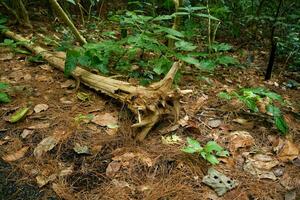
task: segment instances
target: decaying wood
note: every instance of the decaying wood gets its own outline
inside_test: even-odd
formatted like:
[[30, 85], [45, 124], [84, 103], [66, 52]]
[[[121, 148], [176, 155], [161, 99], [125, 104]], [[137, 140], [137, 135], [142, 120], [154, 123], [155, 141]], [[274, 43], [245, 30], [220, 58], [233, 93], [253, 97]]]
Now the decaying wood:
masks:
[[[173, 115], [176, 121], [179, 114], [179, 104], [180, 90], [172, 90], [172, 83], [175, 75], [181, 64], [180, 62], [175, 62], [165, 78], [158, 82], [153, 84], [148, 87], [138, 86], [122, 81], [94, 74], [82, 68], [78, 67], [72, 72], [72, 76], [80, 80], [81, 82], [89, 87], [106, 94], [128, 105], [128, 107], [137, 117], [137, 122], [131, 126], [133, 127], [141, 129], [137, 136], [137, 140], [140, 141], [144, 140], [151, 128], [160, 120], [162, 116], [169, 115]], [[57, 57], [56, 54], [33, 44], [28, 40], [21, 36], [10, 31], [7, 31], [3, 34], [15, 40], [24, 42], [24, 46], [35, 54], [39, 54], [53, 66], [62, 71], [64, 70], [65, 58]]]

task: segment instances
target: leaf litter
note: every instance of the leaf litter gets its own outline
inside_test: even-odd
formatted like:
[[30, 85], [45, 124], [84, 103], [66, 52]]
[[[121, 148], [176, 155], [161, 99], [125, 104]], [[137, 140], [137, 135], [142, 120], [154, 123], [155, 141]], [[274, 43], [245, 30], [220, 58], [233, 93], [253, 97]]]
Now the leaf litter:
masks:
[[[31, 71], [26, 67], [13, 67], [9, 65], [6, 72], [15, 84], [24, 79], [28, 84], [32, 84], [40, 94], [47, 94], [47, 99], [41, 100], [41, 96], [30, 96], [30, 101], [37, 102], [47, 102], [47, 105], [56, 105], [48, 109], [42, 108], [41, 112], [50, 116], [55, 115], [60, 117], [45, 119], [26, 117], [14, 124], [0, 124], [5, 130], [1, 132], [1, 140], [0, 150], [2, 159], [6, 162], [13, 163], [12, 167], [17, 166], [19, 170], [28, 167], [32, 172], [25, 173], [27, 178], [35, 180], [38, 186], [48, 190], [45, 186], [50, 183], [53, 190], [58, 196], [66, 199], [99, 199], [103, 198], [114, 199], [114, 195], [121, 194], [125, 196], [137, 196], [141, 199], [148, 199], [171, 198], [177, 199], [192, 198], [203, 199], [210, 196], [216, 199], [213, 187], [206, 187], [198, 181], [211, 174], [206, 170], [211, 166], [198, 157], [184, 154], [180, 151], [183, 142], [188, 135], [196, 138], [202, 143], [215, 139], [230, 150], [231, 155], [220, 163], [216, 169], [220, 173], [229, 174], [228, 178], [238, 182], [239, 186], [231, 189], [225, 185], [226, 191], [223, 195], [224, 199], [230, 199], [235, 194], [244, 194], [259, 199], [266, 199], [272, 195], [276, 200], [290, 194], [285, 191], [293, 191], [297, 188], [299, 180], [299, 142], [297, 118], [289, 113], [290, 123], [293, 138], [280, 137], [280, 140], [270, 141], [268, 136], [274, 134], [270, 125], [257, 118], [256, 113], [238, 112], [243, 104], [234, 101], [225, 106], [215, 95], [216, 91], [234, 91], [233, 84], [225, 87], [223, 79], [211, 78], [213, 84], [209, 86], [198, 84], [192, 87], [184, 85], [185, 89], [192, 89], [193, 93], [185, 94], [181, 103], [183, 108], [180, 117], [181, 121], [173, 123], [166, 118], [167, 124], [164, 120], [156, 127], [143, 144], [136, 144], [132, 139], [135, 133], [130, 127], [131, 118], [117, 105], [98, 95], [93, 96], [93, 102], [76, 100], [76, 93], [71, 94], [76, 85], [74, 80], [67, 80], [62, 76], [49, 73], [54, 70], [48, 65], [40, 65], [44, 72]], [[90, 118], [84, 123], [76, 123], [73, 117], [83, 113], [91, 113], [96, 116], [90, 124]], [[26, 105], [29, 100], [25, 94], [19, 93], [11, 106]], [[243, 84], [244, 75], [240, 76], [227, 69], [223, 74], [233, 76], [238, 75], [238, 82]], [[9, 116], [12, 110], [10, 106], [4, 105], [3, 116]], [[257, 84], [265, 84], [259, 80], [250, 80]], [[31, 108], [26, 115], [35, 115], [31, 110], [36, 111]], [[105, 102], [105, 106], [97, 106], [100, 101]], [[264, 100], [259, 104], [263, 112]], [[248, 74], [255, 73], [251, 69], [247, 69]], [[34, 84], [35, 78], [40, 81], [38, 85]], [[293, 106], [293, 112], [297, 112], [297, 106]], [[227, 77], [233, 81], [235, 77]], [[53, 90], [49, 93], [50, 86]], [[11, 73], [15, 70], [20, 72]], [[290, 196], [296, 195], [291, 192]]]

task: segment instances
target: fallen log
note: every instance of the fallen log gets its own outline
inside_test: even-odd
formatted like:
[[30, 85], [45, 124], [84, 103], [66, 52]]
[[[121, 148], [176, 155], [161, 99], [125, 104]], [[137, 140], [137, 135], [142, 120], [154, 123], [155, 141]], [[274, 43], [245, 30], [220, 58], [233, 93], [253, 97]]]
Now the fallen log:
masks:
[[[93, 89], [101, 92], [126, 104], [131, 111], [136, 115], [137, 122], [131, 126], [140, 129], [140, 131], [135, 138], [139, 141], [142, 141], [147, 135], [152, 128], [163, 116], [168, 115], [174, 116], [174, 120], [177, 121], [179, 113], [179, 104], [180, 90], [172, 89], [173, 79], [181, 64], [180, 62], [175, 62], [168, 73], [162, 80], [147, 87], [140, 86], [136, 86], [130, 83], [94, 74], [82, 68], [78, 67], [71, 74], [75, 79], [80, 80], [80, 82]], [[4, 35], [16, 41], [22, 42], [22, 45], [32, 52], [40, 55], [52, 66], [59, 70], [64, 71], [65, 59], [65, 55], [62, 57], [58, 57], [55, 52], [51, 52], [41, 47], [34, 44], [20, 35], [10, 31], [5, 31]]]

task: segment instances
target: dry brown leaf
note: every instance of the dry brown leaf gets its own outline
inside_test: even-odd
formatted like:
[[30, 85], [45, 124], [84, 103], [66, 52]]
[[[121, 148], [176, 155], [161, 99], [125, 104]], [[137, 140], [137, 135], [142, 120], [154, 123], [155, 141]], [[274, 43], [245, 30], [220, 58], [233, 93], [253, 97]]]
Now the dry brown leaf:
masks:
[[28, 136], [32, 134], [33, 134], [34, 131], [32, 130], [26, 129], [25, 128], [21, 134], [21, 137], [24, 139]]
[[252, 129], [254, 126], [254, 122], [252, 121], [249, 122], [248, 120], [241, 118], [237, 118], [232, 121], [235, 122], [239, 124], [243, 125], [243, 128]]
[[9, 141], [6, 141], [0, 140], [0, 146], [5, 144]]
[[120, 162], [116, 161], [112, 161], [111, 164], [110, 162], [106, 169], [106, 175], [109, 177], [114, 177], [116, 173], [120, 170], [121, 166], [122, 166]]
[[252, 157], [251, 159], [250, 156], [246, 161], [244, 166], [243, 169], [249, 173], [259, 178], [263, 179], [267, 179], [276, 180], [277, 178], [273, 172], [270, 170], [279, 164], [279, 161], [272, 157], [267, 155], [261, 154], [257, 154]]
[[43, 154], [49, 151], [55, 147], [63, 137], [67, 136], [66, 135], [64, 131], [60, 132], [61, 131], [57, 131], [53, 133], [54, 134], [50, 136], [43, 139], [37, 146], [34, 150], [34, 156], [37, 158], [41, 158]]
[[34, 111], [37, 113], [40, 113], [41, 111], [45, 111], [50, 107], [46, 104], [38, 104], [34, 107]]
[[32, 79], [32, 76], [29, 74], [27, 74], [23, 77], [25, 81], [28, 81]]
[[9, 154], [5, 156], [2, 157], [3, 160], [7, 162], [11, 162], [21, 159], [25, 155], [29, 148], [28, 146], [26, 147], [24, 147], [17, 151], [11, 154]]
[[52, 67], [51, 66], [47, 64], [42, 64], [44, 65], [40, 65], [39, 67], [44, 70], [46, 71], [53, 72]]
[[283, 144], [278, 145], [282, 147], [278, 150], [278, 154], [277, 155], [279, 160], [285, 162], [293, 161], [293, 160], [297, 158], [299, 154], [299, 150], [297, 146], [289, 140], [287, 140], [283, 141]]
[[187, 112], [188, 113], [192, 115], [193, 115], [199, 111], [204, 105], [205, 104], [207, 99], [208, 99], [208, 96], [203, 94], [203, 95], [199, 97], [196, 101], [197, 102], [195, 102], [191, 104], [187, 104], [187, 107], [186, 105], [185, 109]]
[[219, 127], [222, 123], [222, 121], [218, 119], [211, 119], [213, 120], [209, 120], [207, 124], [208, 124], [208, 126], [212, 127], [210, 128], [215, 128]]
[[128, 165], [130, 161], [134, 160], [138, 160], [140, 161], [149, 167], [153, 166], [154, 164], [154, 163], [150, 157], [149, 157], [144, 153], [127, 152], [123, 154], [118, 156], [113, 157], [112, 160], [117, 161], [123, 162], [121, 163], [124, 165]]
[[50, 182], [56, 179], [57, 175], [55, 174], [53, 174], [47, 177], [47, 176], [40, 175], [36, 177], [36, 180], [39, 187], [42, 187], [46, 185]]
[[0, 61], [2, 61], [11, 60], [14, 56], [15, 55], [11, 52], [4, 52], [6, 53], [1, 53], [0, 57]]
[[50, 123], [41, 123], [28, 127], [28, 129], [34, 129], [32, 130], [38, 129], [42, 129], [49, 128], [50, 127]]
[[113, 113], [107, 113], [100, 115], [96, 115], [92, 120], [92, 122], [98, 125], [103, 126], [113, 126], [118, 124], [118, 120]]
[[53, 78], [45, 75], [36, 75], [35, 78], [36, 81], [43, 82], [53, 82]]
[[61, 88], [75, 88], [76, 86], [76, 84], [74, 80], [68, 79], [68, 80], [62, 83], [61, 84]]
[[229, 150], [233, 153], [234, 153], [240, 148], [250, 147], [254, 145], [255, 144], [255, 140], [254, 139], [248, 132], [244, 131], [235, 131], [231, 133], [230, 134], [228, 139], [229, 145]]

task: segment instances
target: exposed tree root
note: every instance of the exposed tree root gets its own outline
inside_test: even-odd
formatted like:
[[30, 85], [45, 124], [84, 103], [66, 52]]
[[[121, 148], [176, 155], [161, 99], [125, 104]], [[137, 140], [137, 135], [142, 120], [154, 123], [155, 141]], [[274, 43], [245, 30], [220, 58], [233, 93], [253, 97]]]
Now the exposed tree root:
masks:
[[[128, 107], [137, 117], [137, 123], [132, 125], [132, 127], [141, 129], [136, 138], [139, 141], [143, 141], [153, 126], [165, 115], [173, 115], [176, 121], [179, 114], [179, 104], [180, 90], [172, 90], [172, 83], [175, 75], [181, 64], [179, 62], [175, 62], [165, 78], [158, 82], [153, 84], [148, 87], [138, 86], [122, 81], [94, 74], [82, 68], [78, 67], [73, 71], [72, 76], [89, 87], [106, 94], [128, 105]], [[35, 54], [39, 54], [54, 67], [62, 71], [64, 70], [65, 58], [58, 57], [56, 54], [33, 44], [30, 41], [19, 35], [10, 31], [7, 31], [3, 33], [8, 37], [9, 37], [15, 40], [24, 42], [24, 46]]]

